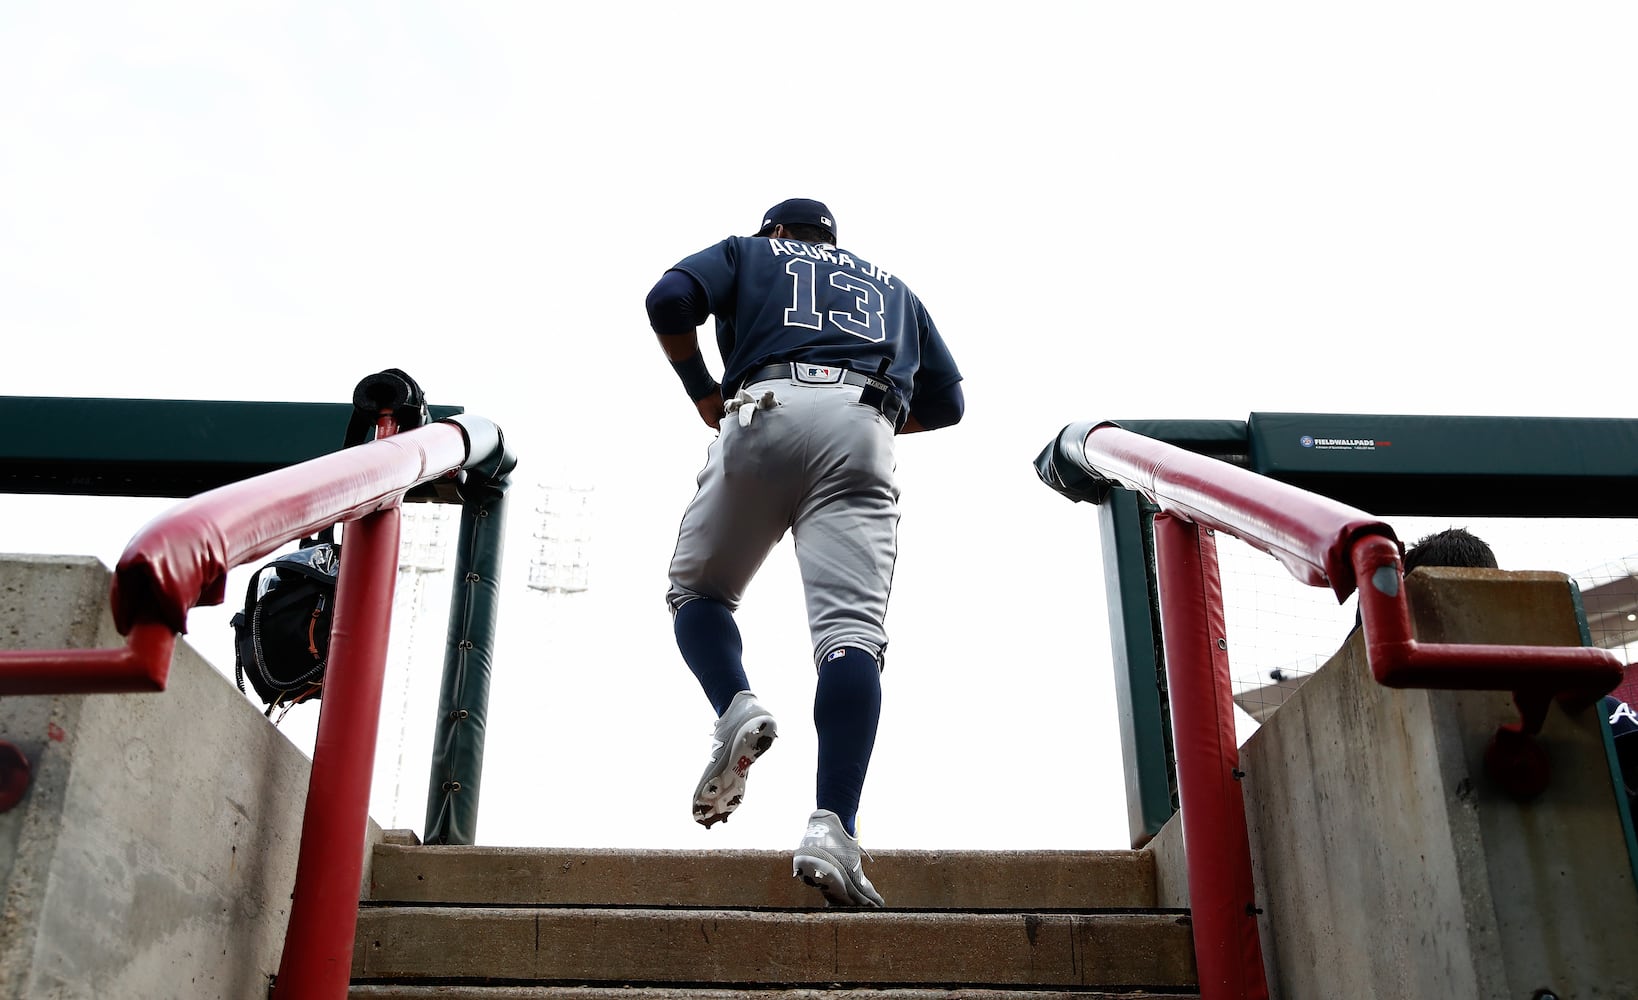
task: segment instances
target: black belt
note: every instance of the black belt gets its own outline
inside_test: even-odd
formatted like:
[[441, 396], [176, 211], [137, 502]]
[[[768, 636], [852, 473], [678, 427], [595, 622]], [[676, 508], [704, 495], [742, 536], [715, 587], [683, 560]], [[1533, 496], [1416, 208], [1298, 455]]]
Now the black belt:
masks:
[[782, 362], [764, 366], [750, 372], [740, 380], [740, 387], [772, 379], [786, 379], [797, 383], [810, 385], [843, 384], [863, 387], [865, 391], [859, 400], [876, 408], [898, 429], [907, 415], [903, 400], [892, 384], [877, 378], [834, 365], [827, 366], [798, 362]]

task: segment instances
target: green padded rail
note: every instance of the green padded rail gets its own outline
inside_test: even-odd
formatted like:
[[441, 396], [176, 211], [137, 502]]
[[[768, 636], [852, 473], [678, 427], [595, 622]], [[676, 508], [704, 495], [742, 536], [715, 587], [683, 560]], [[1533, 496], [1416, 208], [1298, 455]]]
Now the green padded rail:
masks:
[[1638, 476], [1638, 419], [1252, 413], [1247, 424], [1251, 467], [1259, 473], [1377, 514], [1500, 516], [1628, 517], [1636, 510], [1630, 491]]
[[[18, 494], [185, 497], [339, 450], [355, 408], [349, 403], [321, 403], [0, 396], [0, 492]], [[410, 498], [456, 502], [428, 484], [411, 493]], [[429, 406], [433, 421], [464, 412], [462, 406]]]

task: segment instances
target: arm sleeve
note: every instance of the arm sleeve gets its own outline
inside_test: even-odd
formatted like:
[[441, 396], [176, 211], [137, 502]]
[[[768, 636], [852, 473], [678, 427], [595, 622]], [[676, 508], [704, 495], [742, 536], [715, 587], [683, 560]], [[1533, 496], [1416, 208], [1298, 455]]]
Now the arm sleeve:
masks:
[[709, 311], [705, 289], [688, 273], [678, 270], [668, 270], [652, 288], [646, 300], [646, 307], [651, 327], [660, 336], [688, 333], [696, 330], [706, 319]]
[[961, 386], [962, 376], [952, 354], [920, 300], [915, 298], [914, 306], [920, 341], [919, 364], [909, 405], [911, 413], [926, 431], [959, 423], [964, 413], [964, 394]]
[[957, 424], [964, 414], [964, 394], [959, 381], [955, 381], [935, 392], [917, 394], [911, 403], [911, 414], [926, 431]]

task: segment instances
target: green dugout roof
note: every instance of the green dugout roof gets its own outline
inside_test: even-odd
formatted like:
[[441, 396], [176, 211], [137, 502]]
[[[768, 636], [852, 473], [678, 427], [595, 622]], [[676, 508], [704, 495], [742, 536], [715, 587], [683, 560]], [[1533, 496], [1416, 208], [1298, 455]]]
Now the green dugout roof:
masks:
[[1619, 418], [1580, 418], [1253, 412], [1245, 422], [1216, 420], [1116, 420], [1123, 428], [1203, 454], [1207, 454], [1378, 515], [1436, 515], [1458, 512], [1473, 516], [1587, 517], [1635, 515], [1633, 488], [1638, 482], [1638, 420]]
[[[0, 492], [120, 496], [184, 497], [333, 452], [341, 448], [355, 407], [350, 403], [316, 403], [0, 396]], [[464, 406], [429, 406], [433, 421], [464, 412]], [[410, 495], [411, 499], [442, 499], [428, 483]]]

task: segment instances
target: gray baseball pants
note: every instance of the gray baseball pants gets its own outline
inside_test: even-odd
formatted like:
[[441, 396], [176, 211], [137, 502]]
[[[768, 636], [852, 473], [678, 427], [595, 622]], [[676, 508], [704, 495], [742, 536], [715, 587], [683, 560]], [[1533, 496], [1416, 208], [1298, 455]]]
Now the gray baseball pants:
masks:
[[772, 390], [775, 405], [755, 409], [746, 423], [739, 412], [726, 415], [699, 477], [697, 493], [684, 512], [670, 569], [667, 601], [673, 612], [692, 598], [711, 598], [736, 611], [753, 577], [788, 529], [792, 535], [803, 584], [816, 666], [831, 651], [845, 644], [865, 649], [881, 662], [887, 643], [884, 622], [896, 555], [899, 491], [895, 480], [894, 427], [875, 407], [859, 402], [862, 388], [843, 384], [817, 385], [778, 378], [745, 386], [741, 394], [756, 398]]

